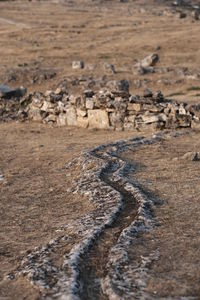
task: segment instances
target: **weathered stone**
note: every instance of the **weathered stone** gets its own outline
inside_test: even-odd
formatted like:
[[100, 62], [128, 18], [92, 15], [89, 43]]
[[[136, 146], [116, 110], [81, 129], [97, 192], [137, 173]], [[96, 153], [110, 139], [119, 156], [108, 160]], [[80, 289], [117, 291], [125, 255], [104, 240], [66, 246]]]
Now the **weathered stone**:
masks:
[[161, 121], [166, 122], [167, 120], [167, 116], [163, 113], [161, 114], [159, 114], [158, 117], [159, 121]]
[[100, 110], [94, 109], [96, 110], [88, 110], [88, 115], [89, 127], [92, 128], [109, 129], [109, 122], [108, 113], [104, 110]]
[[56, 122], [57, 121], [57, 117], [53, 114], [50, 114], [45, 118], [42, 120], [46, 123], [51, 122]]
[[81, 59], [81, 61], [73, 61], [72, 64], [72, 69], [83, 69], [84, 67], [84, 63]]
[[125, 118], [124, 113], [118, 112], [114, 112], [110, 114], [110, 122], [112, 126], [114, 126], [115, 129], [123, 129], [124, 118], [124, 116]]
[[142, 105], [138, 103], [129, 103], [127, 109], [129, 111], [134, 111], [138, 112], [142, 109]]
[[44, 99], [43, 104], [41, 108], [42, 112], [43, 111], [49, 112], [53, 110], [51, 109], [54, 109], [55, 105], [52, 103], [45, 100]]
[[86, 109], [88, 109], [92, 110], [94, 107], [94, 100], [90, 98], [86, 99]]
[[180, 12], [179, 14], [179, 18], [182, 19], [187, 17], [187, 14], [184, 12]]
[[94, 95], [94, 91], [92, 90], [85, 90], [83, 93], [85, 96], [89, 98], [93, 96]]
[[184, 115], [186, 115], [187, 114], [185, 108], [183, 104], [180, 104], [179, 109], [179, 114]]
[[199, 161], [200, 160], [199, 153], [200, 152], [188, 152], [184, 154], [181, 158], [181, 159], [193, 161]]
[[116, 110], [121, 112], [125, 112], [127, 109], [127, 103], [120, 101], [114, 101], [113, 104]]
[[200, 122], [197, 122], [193, 120], [191, 123], [191, 128], [195, 130], [198, 130], [199, 132], [200, 128]]
[[40, 108], [41, 108], [41, 107], [43, 104], [42, 100], [41, 99], [41, 98], [33, 96], [32, 101], [30, 105], [30, 109], [35, 107]]
[[58, 117], [57, 118], [57, 122], [58, 126], [63, 126], [67, 125], [67, 114], [65, 113], [60, 113]]
[[130, 115], [132, 116], [127, 116], [126, 119], [127, 121], [134, 124], [136, 116], [134, 115]]
[[159, 121], [159, 117], [156, 115], [141, 115], [141, 117], [143, 121], [145, 124], [154, 123]]
[[129, 93], [129, 84], [128, 80], [124, 80], [126, 79], [122, 80], [118, 80], [120, 81], [115, 80], [107, 82], [106, 86], [112, 91], [122, 91], [128, 93]]
[[76, 126], [77, 124], [77, 120], [76, 111], [74, 107], [70, 107], [66, 109], [67, 119], [67, 125], [72, 126]]
[[158, 112], [158, 113], [163, 111], [163, 107], [157, 105], [152, 103], [153, 104], [143, 104], [142, 106], [144, 111], [154, 112]]
[[38, 122], [42, 121], [43, 117], [42, 118], [41, 110], [38, 108], [31, 106], [29, 110], [29, 113], [28, 114], [30, 119], [32, 119], [34, 121], [40, 121]]
[[22, 87], [18, 88], [11, 88], [6, 85], [0, 85], [0, 97], [7, 99], [13, 98], [11, 97], [18, 98], [23, 97], [26, 93], [27, 92], [26, 88]]
[[128, 123], [124, 123], [124, 129], [125, 131], [129, 131], [134, 130], [135, 126], [135, 124], [134, 123], [126, 122]]
[[87, 117], [83, 117], [79, 116], [77, 118], [77, 125], [78, 127], [87, 128], [89, 125], [89, 121]]
[[151, 54], [142, 60], [140, 63], [143, 68], [151, 67], [155, 65], [159, 60], [159, 55], [155, 53]]
[[176, 117], [180, 128], [181, 127], [191, 127], [191, 125], [192, 117], [188, 115], [178, 115]]
[[77, 116], [81, 117], [85, 117], [87, 115], [87, 111], [85, 110], [77, 109]]
[[[144, 75], [150, 73], [154, 73], [155, 71], [154, 67], [144, 67], [139, 64], [135, 65], [133, 69], [133, 73], [136, 75]], [[141, 82], [139, 82], [140, 84], [141, 86]], [[139, 85], [138, 87], [140, 87]], [[138, 84], [138, 81], [137, 82]]]
[[147, 89], [145, 89], [143, 95], [145, 98], [149, 98], [153, 97], [153, 94], [151, 90]]
[[114, 74], [116, 73], [115, 68], [113, 64], [110, 64], [106, 62], [104, 64], [104, 69], [107, 73]]

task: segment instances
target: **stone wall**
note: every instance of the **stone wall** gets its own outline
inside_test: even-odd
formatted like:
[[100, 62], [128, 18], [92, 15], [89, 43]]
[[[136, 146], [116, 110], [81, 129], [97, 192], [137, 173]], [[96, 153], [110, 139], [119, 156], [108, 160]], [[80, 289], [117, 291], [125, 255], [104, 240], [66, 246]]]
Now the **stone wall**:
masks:
[[40, 121], [44, 123], [56, 124], [60, 126], [64, 125], [81, 127], [86, 128], [93, 128], [115, 130], [121, 130], [144, 129], [157, 129], [191, 127], [198, 126], [199, 120], [199, 112], [200, 108], [198, 105], [192, 106], [185, 103], [178, 103], [164, 98], [160, 91], [154, 95], [150, 91], [146, 91], [143, 96], [133, 95], [129, 95], [127, 83], [122, 81], [115, 88], [115, 90], [107, 88], [98, 91], [86, 90], [80, 95], [70, 95], [65, 88], [58, 88], [54, 91], [48, 91], [45, 93], [37, 93], [31, 94], [24, 99], [24, 103], [28, 101], [29, 104], [23, 111], [27, 118], [36, 121]]

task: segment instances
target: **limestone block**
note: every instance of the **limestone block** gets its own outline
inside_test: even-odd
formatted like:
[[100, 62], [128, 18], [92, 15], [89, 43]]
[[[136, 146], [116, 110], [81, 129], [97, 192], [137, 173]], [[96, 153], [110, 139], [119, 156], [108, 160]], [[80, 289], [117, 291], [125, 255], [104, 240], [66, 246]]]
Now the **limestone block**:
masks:
[[130, 111], [136, 111], [136, 112], [140, 111], [142, 107], [140, 103], [129, 103], [127, 109]]
[[89, 127], [91, 128], [108, 129], [109, 129], [109, 122], [108, 113], [104, 110], [97, 109], [93, 110], [88, 110], [88, 115]]
[[124, 117], [124, 113], [118, 112], [114, 112], [110, 114], [110, 121], [111, 125], [115, 127], [115, 129], [123, 129]]
[[94, 107], [94, 100], [90, 98], [86, 99], [86, 109], [88, 109], [92, 110]]
[[42, 121], [43, 118], [42, 117], [41, 110], [38, 108], [34, 108], [32, 106], [28, 113], [29, 118], [33, 120], [34, 121]]
[[52, 109], [56, 106], [54, 104], [45, 100], [44, 99], [43, 104], [41, 108], [42, 111], [47, 111], [47, 113], [49, 109]]
[[87, 111], [85, 110], [77, 109], [77, 116], [81, 117], [85, 117], [87, 115]]
[[72, 126], [76, 126], [77, 124], [77, 120], [76, 111], [74, 107], [70, 107], [66, 109], [67, 121], [67, 125]]
[[89, 122], [87, 117], [78, 116], [77, 119], [77, 125], [78, 127], [87, 128], [89, 126]]
[[158, 115], [159, 121], [163, 121], [166, 122], [167, 120], [167, 116], [163, 113], [162, 113]]
[[142, 115], [141, 117], [143, 122], [146, 124], [154, 123], [159, 121], [159, 117], [156, 115]]
[[84, 62], [82, 61], [73, 61], [72, 64], [72, 69], [83, 69], [84, 67]]
[[57, 122], [58, 126], [63, 126], [67, 125], [67, 114], [65, 113], [60, 113], [58, 117], [57, 118]]
[[136, 116], [134, 115], [129, 115], [131, 116], [127, 116], [127, 121], [134, 124]]
[[134, 130], [135, 126], [134, 127], [134, 123], [126, 122], [128, 123], [124, 123], [124, 129], [125, 131], [129, 131]]
[[57, 119], [56, 115], [52, 114], [50, 114], [43, 120], [45, 123], [52, 122], [56, 122], [57, 120]]

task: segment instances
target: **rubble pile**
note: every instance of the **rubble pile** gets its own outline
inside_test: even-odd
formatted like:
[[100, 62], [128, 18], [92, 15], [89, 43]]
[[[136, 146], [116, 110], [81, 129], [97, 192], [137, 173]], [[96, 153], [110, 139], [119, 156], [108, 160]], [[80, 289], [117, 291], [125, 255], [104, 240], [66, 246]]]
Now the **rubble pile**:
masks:
[[53, 91], [47, 91], [44, 93], [38, 93], [30, 94], [21, 101], [21, 103], [30, 103], [24, 108], [20, 109], [19, 114], [31, 120], [38, 121], [49, 124], [75, 126], [86, 128], [91, 128], [117, 130], [147, 129], [157, 129], [189, 127], [193, 127], [198, 126], [200, 114], [199, 115], [200, 107], [184, 103], [178, 103], [165, 98], [160, 91], [155, 94], [148, 90], [145, 91], [143, 96], [133, 95], [129, 95], [129, 84], [125, 79], [120, 81], [113, 81], [108, 83], [106, 88], [95, 91], [90, 89], [84, 90], [80, 95], [70, 95], [65, 87], [60, 87]]

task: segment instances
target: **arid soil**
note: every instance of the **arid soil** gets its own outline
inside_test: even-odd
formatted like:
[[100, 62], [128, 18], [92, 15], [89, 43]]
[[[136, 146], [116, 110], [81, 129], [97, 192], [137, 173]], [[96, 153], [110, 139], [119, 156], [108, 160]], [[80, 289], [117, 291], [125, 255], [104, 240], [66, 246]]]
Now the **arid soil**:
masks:
[[[110, 79], [129, 79], [131, 86], [131, 92], [135, 93], [140, 92], [147, 87], [155, 90], [162, 90], [165, 96], [171, 96], [183, 100], [191, 100], [195, 103], [199, 98], [199, 77], [198, 79], [200, 61], [199, 48], [199, 21], [195, 21], [189, 10], [186, 18], [180, 19], [179, 14], [181, 7], [175, 8], [167, 5], [169, 1], [147, 1], [137, 1], [125, 3], [109, 1], [19, 1], [10, 2], [3, 1], [0, 5], [0, 58], [1, 64], [0, 77], [1, 81], [13, 86], [24, 85], [31, 91], [45, 90], [57, 86], [58, 82], [64, 78], [79, 78], [83, 75], [87, 77], [91, 76], [96, 80], [105, 75]], [[133, 71], [135, 63], [153, 52], [158, 52], [160, 60], [156, 67], [157, 71], [153, 74], [135, 75]], [[72, 61], [81, 59], [85, 62], [85, 68], [81, 70], [72, 70]], [[103, 67], [105, 62], [114, 64], [116, 71], [114, 75], [107, 74]]]
[[157, 225], [152, 232], [138, 236], [137, 246], [132, 249], [130, 256], [135, 260], [137, 249], [139, 249], [139, 255], [147, 255], [151, 252], [157, 250], [159, 254], [158, 259], [154, 261], [150, 266], [146, 280], [145, 292], [150, 296], [154, 296], [157, 299], [165, 299], [169, 297], [173, 299], [181, 299], [181, 297], [186, 297], [186, 299], [199, 299], [200, 295], [199, 284], [199, 267], [200, 262], [198, 253], [199, 249], [199, 208], [199, 161], [192, 161], [190, 152], [198, 151], [200, 147], [199, 140], [199, 133], [191, 133], [190, 135], [181, 137], [176, 140], [164, 140], [156, 145], [150, 146], [143, 146], [138, 151], [124, 154], [124, 158], [133, 162], [134, 168], [133, 173], [128, 175], [135, 181], [160, 204], [154, 211]]
[[79, 194], [74, 195], [68, 191], [72, 181], [77, 175], [81, 176], [79, 170], [74, 169], [71, 173], [67, 172], [65, 166], [70, 160], [83, 150], [89, 149], [96, 145], [132, 136], [140, 135], [137, 132], [133, 133], [86, 130], [73, 128], [54, 128], [39, 124], [12, 123], [1, 124], [0, 129], [1, 140], [0, 149], [1, 156], [0, 161], [0, 174], [2, 174], [4, 179], [0, 182], [1, 196], [0, 210], [1, 212], [0, 223], [1, 233], [0, 256], [1, 269], [0, 274], [1, 283], [0, 286], [0, 296], [12, 299], [21, 299], [23, 296], [26, 299], [35, 299], [37, 293], [32, 296], [32, 288], [20, 278], [15, 284], [3, 280], [5, 276], [17, 268], [27, 251], [35, 247], [44, 245], [52, 239], [67, 233], [71, 236], [71, 243], [67, 242], [60, 249], [60, 254], [56, 254], [56, 264], [59, 264], [59, 255], [62, 260], [63, 253], [67, 252], [78, 239], [77, 232], [70, 232], [69, 225], [82, 216], [94, 210], [93, 204]]
[[[0, 1], [0, 83], [15, 87], [22, 85], [28, 88], [28, 92], [54, 89], [65, 78], [69, 84], [69, 91], [83, 90], [83, 83], [76, 84], [78, 78], [85, 82], [90, 78], [95, 82], [99, 80], [128, 79], [130, 83], [130, 90], [132, 94], [142, 93], [146, 87], [154, 91], [161, 90], [166, 97], [198, 104], [200, 93], [200, 38], [199, 31], [200, 21], [193, 18], [191, 10], [184, 7], [172, 7], [170, 1], [130, 1], [126, 3], [115, 1], [82, 1]], [[97, 204], [84, 194], [72, 192], [72, 185], [81, 180], [85, 169], [76, 164], [67, 169], [66, 164], [81, 155], [81, 151], [90, 149], [98, 145], [126, 139], [144, 136], [151, 137], [152, 132], [118, 132], [98, 130], [90, 130], [68, 127], [52, 127], [45, 124], [9, 122], [0, 124], [0, 299], [53, 299], [55, 293], [53, 288], [57, 285], [56, 276], [45, 275], [49, 286], [44, 290], [41, 284], [20, 273], [20, 267], [23, 261], [38, 248], [48, 245], [51, 240], [60, 239], [59, 245], [51, 251], [48, 258], [56, 269], [61, 271], [64, 258], [81, 240], [77, 221], [91, 214], [95, 220], [99, 217], [95, 215]], [[175, 138], [165, 138], [152, 145], [141, 145], [136, 149], [127, 149], [118, 154], [129, 166], [123, 174], [155, 204], [151, 212], [152, 228], [136, 235], [127, 251], [130, 266], [138, 268], [136, 273], [129, 274], [132, 280], [125, 298], [121, 288], [118, 294], [119, 299], [199, 299], [199, 263], [199, 220], [200, 214], [198, 202], [199, 188], [199, 161], [192, 161], [189, 151], [200, 152], [199, 133], [191, 130], [188, 134]], [[138, 204], [136, 198], [113, 180], [114, 164], [101, 176], [102, 181], [116, 191], [122, 196], [124, 205], [115, 221], [98, 237], [86, 255], [82, 255], [80, 275], [84, 287], [79, 294], [81, 299], [112, 299], [100, 285], [109, 273], [109, 264], [110, 254], [119, 241], [124, 229], [131, 225], [137, 215]], [[158, 53], [160, 59], [155, 68], [155, 73], [142, 75], [136, 74], [134, 65], [152, 52]], [[84, 60], [85, 68], [81, 70], [72, 70], [73, 60]], [[111, 75], [104, 68], [104, 62], [114, 64], [117, 73]], [[138, 266], [141, 259], [145, 261], [146, 256], [151, 258], [143, 268]], [[180, 11], [186, 11], [187, 17], [180, 18]], [[134, 275], [141, 272], [136, 285]], [[103, 150], [97, 154], [103, 157]], [[134, 296], [127, 296], [130, 291]]]

